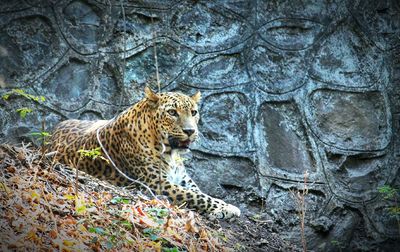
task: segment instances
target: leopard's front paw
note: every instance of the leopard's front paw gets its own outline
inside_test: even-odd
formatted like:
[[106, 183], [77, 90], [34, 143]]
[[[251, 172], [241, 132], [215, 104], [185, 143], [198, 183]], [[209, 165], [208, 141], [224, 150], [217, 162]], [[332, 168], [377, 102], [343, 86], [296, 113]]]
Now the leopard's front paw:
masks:
[[215, 209], [211, 211], [208, 215], [209, 219], [213, 220], [216, 219], [229, 219], [235, 217], [239, 217], [241, 213], [240, 209], [233, 205], [225, 203], [223, 203]]

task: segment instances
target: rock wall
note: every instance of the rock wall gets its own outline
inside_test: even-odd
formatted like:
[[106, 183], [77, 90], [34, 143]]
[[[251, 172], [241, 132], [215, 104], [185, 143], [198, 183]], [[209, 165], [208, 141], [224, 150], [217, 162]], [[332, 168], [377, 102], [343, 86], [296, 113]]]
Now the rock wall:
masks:
[[[201, 90], [204, 97], [201, 108], [201, 140], [193, 147], [186, 164], [204, 191], [239, 205], [247, 216], [271, 219], [278, 225], [276, 232], [300, 244], [299, 207], [292, 193], [303, 188], [306, 172], [308, 193], [305, 197], [306, 209], [306, 234], [309, 248], [319, 251], [386, 249], [399, 244], [399, 215], [389, 213], [391, 208], [400, 206], [396, 201], [384, 198], [377, 190], [384, 185], [400, 188], [400, 5], [398, 1], [303, 0], [289, 1], [234, 0], [228, 1], [80, 0], [44, 1], [3, 0], [0, 6], [0, 83], [2, 96], [16, 87], [27, 93], [45, 96], [46, 100], [37, 102], [15, 94], [0, 101], [0, 142], [15, 142], [31, 138], [30, 132], [51, 129], [58, 121], [70, 118], [91, 119], [111, 117], [141, 98], [143, 87], [147, 84], [156, 89], [154, 51], [157, 51], [162, 90], [190, 93]], [[23, 119], [17, 110], [25, 107], [32, 110]]]

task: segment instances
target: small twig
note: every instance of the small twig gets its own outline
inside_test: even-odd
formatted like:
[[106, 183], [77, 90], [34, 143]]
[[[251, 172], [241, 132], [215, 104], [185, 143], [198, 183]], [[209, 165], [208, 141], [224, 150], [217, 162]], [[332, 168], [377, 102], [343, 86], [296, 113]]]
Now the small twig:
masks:
[[51, 152], [45, 153], [45, 157], [49, 158], [52, 157], [57, 156], [55, 155], [59, 152], [57, 151], [53, 151]]
[[[305, 195], [309, 194], [308, 193], [307, 180], [308, 176], [308, 172], [306, 171], [305, 170], [304, 177], [304, 187], [302, 192], [300, 196], [301, 200], [301, 211], [302, 209], [301, 216], [301, 236], [303, 247], [303, 251], [306, 252], [307, 250], [307, 244], [305, 236], [305, 218], [306, 212]], [[299, 191], [298, 193], [300, 194]]]
[[[123, 3], [123, 0], [120, 0], [120, 5], [122, 13], [123, 21], [123, 58], [122, 75], [122, 79], [121, 94], [119, 106], [119, 111], [123, 110], [122, 109], [123, 100], [125, 92], [124, 91], [125, 72], [126, 64], [126, 18], [125, 11]], [[119, 113], [118, 111], [117, 114]]]
[[[42, 158], [44, 157], [45, 153], [45, 148], [46, 138], [44, 135], [41, 142], [41, 152]], [[45, 119], [43, 119], [42, 122], [41, 126], [42, 126], [41, 132], [45, 132]]]
[[157, 48], [156, 44], [155, 39], [157, 35], [155, 30], [154, 27], [153, 17], [151, 17], [151, 21], [153, 26], [152, 33], [152, 40], [154, 51], [154, 56], [156, 72], [156, 79], [158, 87], [158, 93], [162, 92], [161, 91], [160, 80], [159, 74], [158, 59], [157, 52]]
[[308, 180], [307, 182], [308, 175], [308, 171], [305, 171], [304, 176], [303, 184], [303, 188], [301, 192], [298, 190], [295, 191], [290, 189], [289, 191], [290, 191], [299, 209], [299, 213], [301, 233], [301, 241], [303, 249], [303, 252], [307, 252], [307, 244], [305, 236], [305, 224], [306, 208], [305, 197], [308, 193], [308, 185], [307, 187]]
[[[72, 167], [75, 167], [75, 197], [78, 197], [78, 174], [79, 170], [78, 167], [79, 166], [74, 166], [71, 160], [69, 160], [71, 166], [72, 164]], [[78, 161], [78, 164], [77, 165], [80, 163]]]

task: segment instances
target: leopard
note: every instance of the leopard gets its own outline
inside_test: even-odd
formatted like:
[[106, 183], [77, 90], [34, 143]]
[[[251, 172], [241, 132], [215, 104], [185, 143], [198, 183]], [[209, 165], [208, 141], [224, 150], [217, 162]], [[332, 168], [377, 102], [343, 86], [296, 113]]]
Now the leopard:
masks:
[[[200, 90], [191, 96], [178, 92], [155, 92], [150, 88], [145, 86], [143, 99], [129, 107], [111, 120], [85, 120], [71, 119], [60, 122], [54, 129], [48, 144], [47, 151], [55, 153], [53, 158], [66, 165], [72, 166], [97, 178], [109, 181], [116, 186], [126, 186], [131, 185], [133, 181], [137, 181], [151, 189], [154, 194], [163, 195], [176, 205], [183, 205], [187, 208], [195, 210], [205, 214], [211, 219], [228, 219], [239, 217], [241, 213], [239, 208], [222, 200], [204, 193], [189, 175], [182, 161], [182, 155], [190, 150], [190, 145], [198, 139], [199, 133], [198, 125], [200, 120], [199, 105], [201, 98]], [[80, 150], [100, 150], [102, 158], [82, 157]]]

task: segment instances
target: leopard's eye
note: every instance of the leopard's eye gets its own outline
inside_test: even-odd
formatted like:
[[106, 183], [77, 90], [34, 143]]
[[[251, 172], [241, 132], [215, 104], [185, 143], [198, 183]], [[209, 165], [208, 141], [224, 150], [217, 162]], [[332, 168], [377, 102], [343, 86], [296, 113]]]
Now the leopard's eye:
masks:
[[168, 112], [168, 114], [175, 117], [179, 115], [178, 114], [176, 110], [174, 109], [170, 109], [166, 112]]
[[192, 116], [196, 116], [198, 112], [197, 110], [192, 110], [191, 112]]

